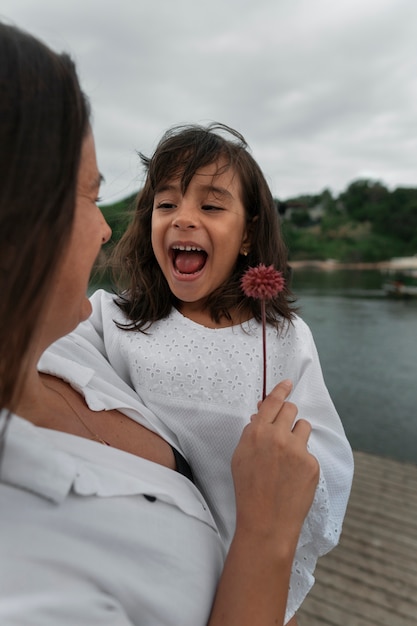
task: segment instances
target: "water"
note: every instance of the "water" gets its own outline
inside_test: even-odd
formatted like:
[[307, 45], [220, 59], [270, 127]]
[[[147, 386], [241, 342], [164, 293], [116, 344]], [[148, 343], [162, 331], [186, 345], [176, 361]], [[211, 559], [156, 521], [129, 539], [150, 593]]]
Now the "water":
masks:
[[326, 384], [342, 419], [347, 435], [354, 449], [406, 461], [417, 462], [417, 299], [397, 300], [386, 298], [382, 289], [383, 277], [378, 271], [344, 271], [322, 272], [307, 270], [295, 270], [293, 278], [293, 288], [297, 295], [300, 314], [311, 328], [319, 353]]

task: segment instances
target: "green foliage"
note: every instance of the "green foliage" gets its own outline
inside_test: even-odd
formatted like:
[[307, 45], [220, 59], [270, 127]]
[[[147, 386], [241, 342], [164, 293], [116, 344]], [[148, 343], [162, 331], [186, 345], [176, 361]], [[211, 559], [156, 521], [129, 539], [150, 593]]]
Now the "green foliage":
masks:
[[[351, 183], [338, 198], [334, 198], [329, 190], [324, 190], [320, 196], [303, 196], [286, 202], [288, 206], [298, 205], [299, 216], [296, 217], [293, 210], [290, 221], [282, 221], [283, 233], [293, 259], [314, 259], [321, 260], [329, 258], [347, 262], [375, 262], [398, 256], [413, 255], [417, 253], [417, 188], [398, 188], [391, 192], [381, 182], [368, 180], [358, 180]], [[319, 224], [312, 227], [307, 220], [302, 202], [314, 208], [313, 200], [322, 207], [322, 215]]]
[[[279, 212], [282, 218], [282, 230], [292, 260], [324, 260], [329, 258], [346, 262], [375, 262], [398, 256], [413, 255], [417, 253], [417, 188], [398, 188], [391, 192], [381, 182], [364, 179], [353, 181], [338, 197], [334, 197], [328, 188], [318, 195], [304, 195], [282, 201], [275, 200]], [[136, 195], [133, 195], [115, 204], [101, 207], [104, 215], [113, 231], [112, 243], [117, 242], [131, 220]]]
[[391, 192], [380, 183], [367, 180], [360, 180], [352, 183], [340, 197], [347, 214], [352, 218], [359, 221], [371, 221], [373, 232], [395, 238], [407, 245], [415, 238], [417, 231], [417, 189], [411, 188], [398, 188]]
[[290, 220], [295, 226], [300, 227], [306, 227], [311, 225], [311, 220], [309, 212], [306, 210], [301, 210], [303, 211], [298, 211], [293, 213], [291, 216]]
[[323, 246], [323, 242], [320, 236], [308, 229], [301, 229], [295, 228], [290, 222], [282, 222], [282, 230], [285, 242], [290, 252], [290, 258], [293, 260], [324, 260], [326, 257], [326, 253]]
[[386, 209], [375, 216], [374, 228], [376, 232], [385, 233], [390, 233], [408, 244], [415, 239], [417, 232], [417, 189], [398, 188], [390, 194], [388, 203]]
[[114, 204], [99, 206], [107, 222], [112, 230], [112, 242], [117, 242], [125, 231], [131, 220], [134, 210], [134, 204], [136, 197], [136, 193]]
[[107, 222], [112, 230], [112, 236], [109, 242], [104, 245], [94, 265], [90, 280], [90, 284], [95, 286], [99, 285], [104, 288], [111, 289], [111, 273], [107, 261], [112, 248], [122, 236], [130, 222], [133, 216], [136, 196], [136, 193], [116, 203], [107, 205], [101, 205], [100, 208]]
[[381, 211], [385, 211], [388, 206], [389, 198], [390, 194], [387, 188], [379, 182], [362, 179], [353, 182], [348, 186], [347, 190], [340, 195], [339, 198], [347, 214], [352, 219], [360, 221], [374, 221], [376, 217]]

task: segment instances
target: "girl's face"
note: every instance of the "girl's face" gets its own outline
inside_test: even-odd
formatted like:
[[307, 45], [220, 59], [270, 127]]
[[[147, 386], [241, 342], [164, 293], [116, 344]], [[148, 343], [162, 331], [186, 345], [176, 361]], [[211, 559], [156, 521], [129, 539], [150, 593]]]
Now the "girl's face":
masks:
[[249, 247], [246, 214], [241, 198], [241, 183], [233, 168], [217, 173], [225, 162], [221, 160], [197, 170], [184, 195], [181, 191], [179, 178], [168, 181], [155, 191], [152, 218], [152, 245], [155, 256], [172, 292], [181, 302], [180, 310], [186, 316], [199, 321], [204, 310], [203, 300], [229, 278], [236, 263], [239, 254]]
[[94, 139], [91, 131], [84, 140], [78, 177], [75, 213], [70, 239], [60, 262], [51, 291], [51, 297], [47, 307], [44, 329], [47, 334], [46, 343], [54, 340], [74, 329], [81, 322], [88, 318], [91, 313], [91, 305], [87, 297], [88, 282], [93, 265], [103, 243], [109, 240], [111, 231], [96, 203], [98, 195], [101, 178], [97, 165]]

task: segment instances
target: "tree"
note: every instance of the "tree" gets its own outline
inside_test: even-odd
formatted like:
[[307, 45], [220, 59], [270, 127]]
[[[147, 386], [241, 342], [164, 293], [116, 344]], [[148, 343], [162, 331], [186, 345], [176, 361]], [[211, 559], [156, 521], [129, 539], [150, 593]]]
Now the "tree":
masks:
[[389, 210], [389, 192], [387, 188], [379, 182], [366, 179], [361, 179], [351, 183], [348, 187], [346, 191], [341, 194], [339, 198], [348, 216], [352, 219], [359, 221], [369, 221], [374, 222], [378, 213]]

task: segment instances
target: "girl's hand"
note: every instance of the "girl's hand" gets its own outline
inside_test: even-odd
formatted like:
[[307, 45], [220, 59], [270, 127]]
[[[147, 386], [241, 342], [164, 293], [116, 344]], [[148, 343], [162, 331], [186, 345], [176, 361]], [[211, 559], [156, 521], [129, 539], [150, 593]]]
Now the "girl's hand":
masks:
[[296, 545], [301, 527], [312, 503], [319, 476], [319, 466], [315, 457], [307, 451], [307, 442], [312, 428], [306, 420], [295, 421], [298, 409], [294, 404], [285, 401], [293, 387], [290, 381], [281, 381], [259, 406], [258, 413], [252, 416], [251, 421], [245, 428], [232, 460], [232, 470], [235, 487], [237, 515], [237, 529], [255, 532], [266, 537], [275, 534], [282, 548], [288, 542], [287, 547]]

